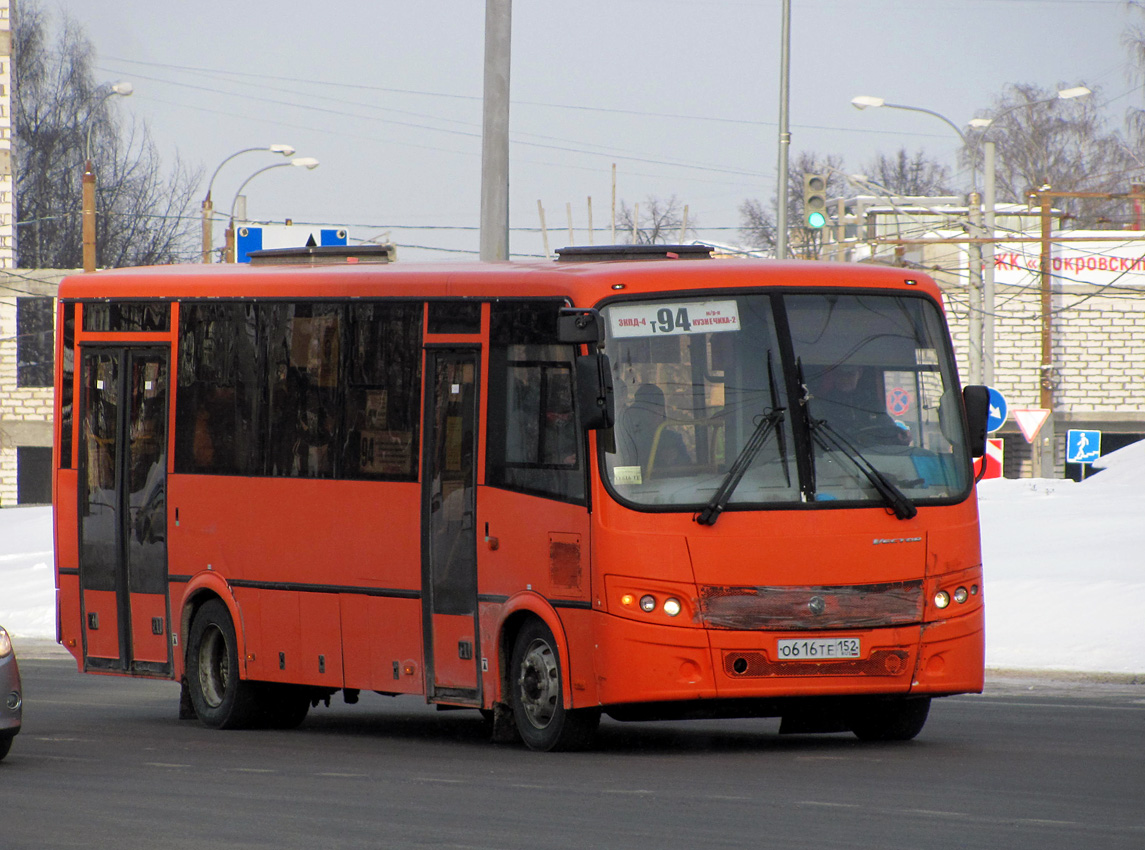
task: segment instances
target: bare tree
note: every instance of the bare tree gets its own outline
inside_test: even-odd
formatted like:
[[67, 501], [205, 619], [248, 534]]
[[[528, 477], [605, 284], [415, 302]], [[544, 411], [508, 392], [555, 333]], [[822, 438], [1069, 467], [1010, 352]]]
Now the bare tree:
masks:
[[681, 227], [686, 225], [685, 237], [690, 233], [694, 235], [696, 220], [690, 211], [686, 224], [684, 220], [684, 205], [679, 202], [676, 196], [672, 195], [668, 200], [653, 196], [648, 197], [638, 210], [622, 201], [617, 217], [617, 229], [619, 234], [622, 230], [626, 241], [636, 244], [671, 244], [680, 241]]
[[[1138, 83], [1145, 82], [1145, 0], [1129, 0], [1127, 4], [1130, 15], [1140, 18], [1142, 22], [1130, 25], [1123, 35], [1123, 41], [1130, 55], [1130, 75], [1133, 81]], [[1126, 124], [1133, 148], [1139, 152], [1145, 149], [1145, 108], [1138, 106], [1130, 106], [1126, 113]]]
[[54, 35], [47, 15], [31, 0], [22, 0], [15, 19], [12, 103], [16, 211], [18, 227], [17, 266], [75, 268], [82, 264], [81, 177], [88, 139], [96, 175], [97, 242], [101, 266], [118, 266], [176, 262], [196, 256], [197, 217], [193, 215], [193, 191], [201, 176], [177, 160], [167, 175], [145, 124], [133, 122], [124, 129], [92, 72], [93, 48], [79, 27], [65, 16]]
[[748, 247], [755, 249], [774, 249], [776, 244], [776, 224], [774, 216], [759, 200], [750, 198], [744, 200], [739, 209], [741, 218], [740, 233], [741, 238]]
[[900, 148], [896, 155], [890, 156], [880, 153], [867, 165], [865, 172], [876, 184], [887, 189], [891, 195], [912, 196], [926, 196], [945, 195], [953, 193], [950, 169], [927, 157], [921, 149], [911, 156], [904, 148]]
[[[1046, 185], [1060, 191], [1109, 193], [1126, 191], [1128, 179], [1141, 170], [1119, 133], [1107, 129], [1098, 106], [1100, 99], [1096, 92], [1088, 97], [1065, 100], [1055, 98], [1053, 92], [1029, 84], [1017, 84], [997, 98], [989, 114], [1000, 116], [986, 129], [997, 150], [996, 181], [998, 201], [1025, 202], [1030, 192]], [[1125, 218], [1128, 214], [1123, 204], [1101, 200], [1055, 199], [1055, 206], [1066, 210], [1079, 226], [1097, 226]], [[961, 159], [982, 171], [982, 130], [971, 130]]]

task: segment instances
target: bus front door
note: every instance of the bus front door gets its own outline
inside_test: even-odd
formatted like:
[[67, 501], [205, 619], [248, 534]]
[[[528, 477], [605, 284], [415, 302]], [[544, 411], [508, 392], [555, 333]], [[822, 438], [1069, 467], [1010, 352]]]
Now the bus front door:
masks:
[[168, 405], [168, 354], [167, 349], [89, 346], [81, 349], [81, 425], [79, 507], [80, 524], [79, 559], [85, 669], [129, 672], [163, 677], [172, 673], [166, 539], [166, 488]]
[[422, 514], [423, 566], [423, 603], [427, 673], [427, 696], [436, 700], [466, 704], [479, 702], [476, 549], [476, 475], [478, 404], [478, 351], [470, 349], [429, 349], [426, 353], [427, 390]]

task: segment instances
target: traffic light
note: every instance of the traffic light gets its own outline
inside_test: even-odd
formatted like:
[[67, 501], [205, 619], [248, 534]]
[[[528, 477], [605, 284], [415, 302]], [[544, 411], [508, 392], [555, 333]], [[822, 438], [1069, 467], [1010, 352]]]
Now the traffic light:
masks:
[[803, 205], [804, 223], [806, 227], [817, 230], [823, 228], [827, 223], [826, 181], [823, 175], [806, 173], [804, 177]]

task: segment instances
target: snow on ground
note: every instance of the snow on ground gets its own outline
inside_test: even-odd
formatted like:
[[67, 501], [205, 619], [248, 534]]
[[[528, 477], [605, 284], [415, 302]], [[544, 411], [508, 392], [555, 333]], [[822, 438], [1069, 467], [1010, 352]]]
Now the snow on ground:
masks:
[[[1104, 470], [1083, 482], [1034, 479], [985, 481], [978, 485], [985, 572], [984, 589], [987, 614], [987, 665], [992, 668], [1093, 673], [1145, 674], [1145, 619], [1136, 603], [1145, 597], [1145, 494], [1140, 483], [1145, 477], [1145, 444], [1144, 440], [1101, 458]], [[0, 509], [0, 623], [18, 638], [55, 638], [53, 561], [50, 508], [35, 507]]]

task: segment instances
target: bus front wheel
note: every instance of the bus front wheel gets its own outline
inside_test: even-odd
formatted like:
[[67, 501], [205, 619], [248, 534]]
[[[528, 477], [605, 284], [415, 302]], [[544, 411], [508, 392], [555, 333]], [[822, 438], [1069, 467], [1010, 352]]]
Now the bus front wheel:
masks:
[[197, 715], [206, 726], [221, 729], [242, 728], [250, 724], [257, 710], [257, 696], [254, 684], [240, 678], [236, 633], [227, 608], [220, 600], [213, 599], [202, 606], [193, 619], [188, 643], [187, 678], [191, 700]]
[[600, 709], [565, 709], [563, 702], [561, 662], [555, 641], [550, 630], [540, 620], [531, 620], [525, 624], [516, 637], [510, 665], [510, 700], [515, 722], [522, 739], [529, 748], [541, 751], [565, 751], [583, 749], [589, 745], [599, 724]]

